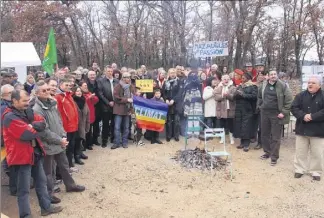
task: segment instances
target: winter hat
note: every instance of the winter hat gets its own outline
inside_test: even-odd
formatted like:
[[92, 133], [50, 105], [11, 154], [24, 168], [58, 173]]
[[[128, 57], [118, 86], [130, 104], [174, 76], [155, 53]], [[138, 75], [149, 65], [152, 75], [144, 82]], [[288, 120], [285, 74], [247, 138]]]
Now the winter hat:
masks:
[[245, 67], [253, 67], [252, 63], [249, 62], [245, 64]]
[[239, 69], [235, 69], [234, 72], [237, 74], [242, 76], [244, 73], [243, 71]]

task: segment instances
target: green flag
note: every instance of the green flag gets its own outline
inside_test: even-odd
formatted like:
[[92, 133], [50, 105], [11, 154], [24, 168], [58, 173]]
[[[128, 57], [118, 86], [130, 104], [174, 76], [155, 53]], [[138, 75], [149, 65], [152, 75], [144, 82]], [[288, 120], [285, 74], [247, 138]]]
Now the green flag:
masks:
[[43, 69], [50, 75], [52, 75], [54, 71], [54, 64], [58, 63], [57, 62], [57, 55], [56, 44], [55, 39], [54, 30], [55, 29], [51, 28], [49, 33], [49, 37], [47, 42], [46, 49], [44, 54], [44, 58], [42, 64]]

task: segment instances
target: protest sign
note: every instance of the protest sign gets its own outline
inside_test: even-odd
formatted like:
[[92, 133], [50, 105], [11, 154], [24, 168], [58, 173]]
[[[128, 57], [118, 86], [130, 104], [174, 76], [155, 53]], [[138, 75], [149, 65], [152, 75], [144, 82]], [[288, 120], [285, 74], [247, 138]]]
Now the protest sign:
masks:
[[228, 54], [228, 42], [226, 41], [206, 41], [208, 42], [203, 42], [195, 43], [193, 47], [193, 53], [196, 58], [214, 57], [219, 56], [227, 56]]
[[141, 88], [141, 92], [145, 93], [148, 92], [153, 92], [153, 80], [151, 79], [139, 79], [137, 80], [136, 81], [136, 87], [140, 87]]
[[166, 120], [167, 119], [168, 105], [162, 102], [157, 101], [149, 99], [145, 99], [141, 97], [134, 96], [133, 99], [133, 103], [135, 111], [136, 117], [136, 123], [138, 127], [143, 129], [161, 132], [163, 131]]

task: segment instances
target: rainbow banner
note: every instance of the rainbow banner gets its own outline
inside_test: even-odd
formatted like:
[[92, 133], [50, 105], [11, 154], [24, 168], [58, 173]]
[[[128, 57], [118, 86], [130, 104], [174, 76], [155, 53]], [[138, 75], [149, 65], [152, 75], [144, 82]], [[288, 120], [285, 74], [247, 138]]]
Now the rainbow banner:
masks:
[[162, 102], [154, 101], [156, 100], [151, 100], [140, 97], [134, 96], [133, 99], [133, 103], [135, 111], [136, 117], [136, 122], [138, 127], [143, 129], [161, 132], [164, 130], [164, 126], [166, 122], [168, 109], [168, 105]]

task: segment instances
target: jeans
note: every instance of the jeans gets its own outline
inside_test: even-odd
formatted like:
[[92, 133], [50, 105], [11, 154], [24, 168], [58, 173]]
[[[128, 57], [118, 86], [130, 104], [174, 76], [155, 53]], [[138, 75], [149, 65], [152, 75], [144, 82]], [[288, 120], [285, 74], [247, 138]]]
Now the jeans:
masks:
[[[114, 138], [114, 144], [117, 145], [127, 145], [128, 143], [129, 126], [129, 122], [130, 116], [126, 115], [115, 115], [115, 119]], [[122, 131], [121, 132], [121, 127], [123, 127]]]
[[20, 217], [24, 217], [30, 215], [31, 215], [30, 204], [30, 189], [31, 175], [35, 182], [35, 189], [40, 207], [44, 210], [49, 210], [51, 203], [47, 188], [47, 181], [43, 167], [43, 157], [39, 156], [35, 160], [34, 165], [18, 165], [14, 166], [17, 171], [17, 194], [19, 213]]
[[72, 177], [69, 172], [69, 166], [67, 158], [64, 152], [65, 151], [61, 152], [61, 153], [53, 155], [46, 155], [44, 158], [44, 169], [47, 179], [47, 186], [48, 192], [50, 196], [54, 194], [53, 193], [55, 177], [53, 177], [53, 172], [54, 162], [56, 161], [58, 167], [59, 167], [62, 178], [66, 188], [68, 189], [74, 187], [75, 183]]
[[11, 194], [13, 195], [17, 193], [17, 175], [18, 177], [17, 172], [18, 174], [17, 169], [15, 166], [10, 166], [12, 167], [9, 167], [10, 172], [9, 177], [9, 189]]

